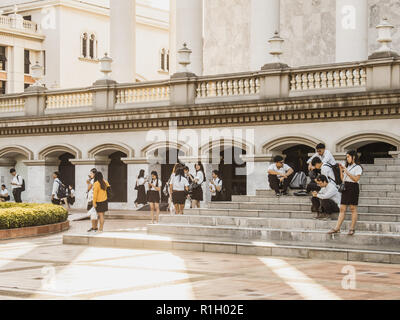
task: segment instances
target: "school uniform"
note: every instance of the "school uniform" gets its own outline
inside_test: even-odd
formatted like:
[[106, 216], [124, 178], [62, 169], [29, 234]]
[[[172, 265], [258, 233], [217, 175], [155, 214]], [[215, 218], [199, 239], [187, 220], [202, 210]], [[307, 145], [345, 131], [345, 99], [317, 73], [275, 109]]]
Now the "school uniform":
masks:
[[[358, 182], [354, 182], [348, 175], [344, 173], [344, 178], [343, 180], [345, 185], [345, 189], [342, 194], [341, 204], [344, 205], [351, 205], [358, 206], [359, 202], [360, 187]], [[347, 170], [351, 175], [356, 176], [362, 175], [363, 171], [362, 167], [360, 165], [354, 164], [347, 168]]]
[[22, 191], [23, 178], [19, 175], [15, 175], [12, 180], [12, 192], [14, 199], [16, 203], [22, 203], [21, 195]]
[[1, 190], [0, 188], [0, 198], [4, 200], [4, 201], [8, 201], [10, 200], [10, 196], [8, 191], [7, 189]]
[[329, 150], [325, 150], [324, 154], [321, 156], [317, 153], [314, 154], [307, 162], [307, 164], [310, 164], [315, 157], [316, 157], [320, 158], [323, 164], [329, 164], [333, 166], [336, 165], [336, 161], [332, 154]]
[[341, 200], [341, 195], [337, 188], [336, 183], [329, 182], [325, 188], [321, 188], [320, 192], [318, 193], [317, 197], [312, 197], [312, 203], [314, 210], [311, 211], [318, 212], [321, 208], [321, 212], [328, 214], [337, 213], [341, 210], [339, 208]]
[[184, 177], [178, 175], [177, 177], [175, 174], [171, 181], [173, 193], [172, 194], [172, 200], [174, 204], [177, 204], [184, 205], [186, 200], [186, 195], [185, 188], [189, 186], [189, 184], [188, 180]]
[[291, 169], [292, 169], [289, 165], [285, 164], [280, 168], [277, 167], [276, 163], [272, 164], [268, 167], [268, 172], [271, 171], [277, 172], [280, 174], [276, 175], [268, 174], [268, 179], [270, 186], [270, 188], [276, 192], [276, 193], [280, 193], [280, 188], [282, 188], [284, 192], [286, 192], [292, 179], [293, 179], [294, 173], [293, 173], [288, 177], [284, 179], [282, 183], [281, 184], [280, 179]]
[[199, 201], [203, 201], [203, 192], [202, 185], [204, 181], [204, 175], [202, 171], [197, 171], [195, 176], [194, 177], [194, 182], [195, 182], [200, 186], [196, 188], [192, 191], [191, 198], [193, 200]]
[[142, 178], [137, 179], [136, 183], [137, 187], [137, 191], [138, 191], [137, 195], [137, 199], [135, 201], [136, 204], [143, 204], [143, 205], [147, 204], [146, 190], [145, 187], [145, 180], [142, 176]]
[[60, 179], [59, 178], [55, 178], [57, 179], [54, 179], [52, 190], [52, 203], [56, 205], [60, 205], [61, 203], [61, 199], [58, 198], [58, 191], [59, 187], [62, 183]]
[[[93, 186], [93, 205], [96, 209], [97, 212], [100, 212], [104, 213], [108, 211], [108, 203], [107, 190], [103, 190], [101, 187], [100, 182], [96, 181]], [[106, 185], [106, 189], [110, 186], [108, 182], [104, 180], [104, 181]]]
[[[222, 201], [223, 201], [222, 196], [222, 192], [223, 182], [221, 179], [217, 178], [215, 179], [213, 179], [215, 186], [214, 185], [210, 183], [211, 194], [212, 196], [211, 201], [215, 202]], [[217, 191], [217, 187], [221, 188], [220, 189], [220, 191]]]
[[[148, 199], [147, 199], [149, 203], [160, 203], [160, 192], [155, 189], [153, 185], [148, 192]], [[151, 184], [161, 188], [162, 184], [161, 180], [153, 180], [152, 179]]]

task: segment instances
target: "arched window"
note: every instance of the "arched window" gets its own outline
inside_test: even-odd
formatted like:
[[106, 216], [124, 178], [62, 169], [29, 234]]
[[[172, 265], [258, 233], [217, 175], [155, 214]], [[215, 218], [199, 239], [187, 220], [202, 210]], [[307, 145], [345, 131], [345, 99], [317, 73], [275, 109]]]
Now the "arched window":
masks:
[[87, 43], [88, 37], [87, 33], [84, 33], [82, 37], [82, 57], [86, 58], [87, 56]]
[[90, 38], [89, 51], [89, 57], [92, 59], [96, 58], [95, 57], [95, 45], [96, 39], [95, 41], [95, 36], [93, 33]]

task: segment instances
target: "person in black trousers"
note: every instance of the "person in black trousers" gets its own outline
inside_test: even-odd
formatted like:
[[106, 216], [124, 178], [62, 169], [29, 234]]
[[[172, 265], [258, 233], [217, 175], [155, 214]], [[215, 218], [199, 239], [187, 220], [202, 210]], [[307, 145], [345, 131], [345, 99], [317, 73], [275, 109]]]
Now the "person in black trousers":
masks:
[[22, 191], [23, 183], [23, 178], [19, 175], [17, 174], [15, 169], [13, 167], [11, 170], [10, 168], [10, 173], [13, 177], [11, 184], [12, 186], [12, 191], [14, 199], [16, 203], [22, 203], [21, 195]]
[[316, 180], [317, 183], [321, 189], [319, 192], [315, 191], [313, 192], [312, 203], [312, 211], [317, 213], [317, 219], [322, 218], [328, 218], [331, 214], [335, 213], [339, 213], [340, 210], [339, 207], [341, 199], [341, 195], [338, 190], [336, 186], [333, 182], [329, 182], [328, 178], [324, 175], [320, 175]]
[[[294, 175], [294, 171], [291, 167], [284, 163], [284, 160], [282, 156], [275, 156], [273, 164], [269, 166], [268, 171], [268, 178], [270, 186], [275, 192], [277, 196], [286, 195], [288, 194], [287, 190], [292, 180]], [[283, 189], [282, 194], [280, 189]]]

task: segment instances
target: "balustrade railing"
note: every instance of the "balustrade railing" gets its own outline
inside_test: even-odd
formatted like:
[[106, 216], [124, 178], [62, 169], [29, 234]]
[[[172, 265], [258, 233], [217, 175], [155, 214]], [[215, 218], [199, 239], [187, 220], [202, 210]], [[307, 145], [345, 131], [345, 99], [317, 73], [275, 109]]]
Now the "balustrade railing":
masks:
[[0, 15], [0, 26], [12, 27], [11, 26], [11, 18], [7, 16]]
[[46, 98], [46, 109], [56, 109], [71, 108], [75, 108], [89, 106], [93, 106], [93, 93], [88, 91], [83, 91], [85, 92], [68, 93], [52, 94], [48, 94]]
[[196, 98], [225, 97], [255, 95], [260, 92], [260, 78], [256, 76], [246, 76], [248, 77], [234, 78], [229, 79], [205, 80], [199, 80], [196, 87]]
[[25, 108], [25, 99], [23, 98], [2, 98], [0, 95], [0, 113], [8, 113], [19, 112], [23, 112]]
[[149, 86], [143, 86], [127, 88], [123, 88], [117, 89], [116, 96], [116, 104], [131, 104], [147, 102], [164, 101], [168, 101], [170, 97], [170, 89], [169, 85], [151, 85]]
[[38, 25], [36, 23], [29, 21], [25, 20], [24, 19], [23, 24], [24, 29], [26, 29], [30, 31], [34, 32], [38, 31]]

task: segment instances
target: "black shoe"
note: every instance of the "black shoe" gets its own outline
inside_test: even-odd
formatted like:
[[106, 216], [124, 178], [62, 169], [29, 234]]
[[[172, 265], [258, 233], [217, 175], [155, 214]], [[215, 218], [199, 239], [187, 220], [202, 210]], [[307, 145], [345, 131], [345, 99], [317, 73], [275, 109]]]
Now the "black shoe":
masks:
[[87, 231], [88, 232], [97, 232], [98, 230], [99, 229], [94, 229], [92, 228]]
[[276, 193], [277, 198], [278, 197], [281, 197], [281, 193]]
[[289, 194], [287, 191], [283, 191], [282, 194], [282, 196], [288, 196]]

